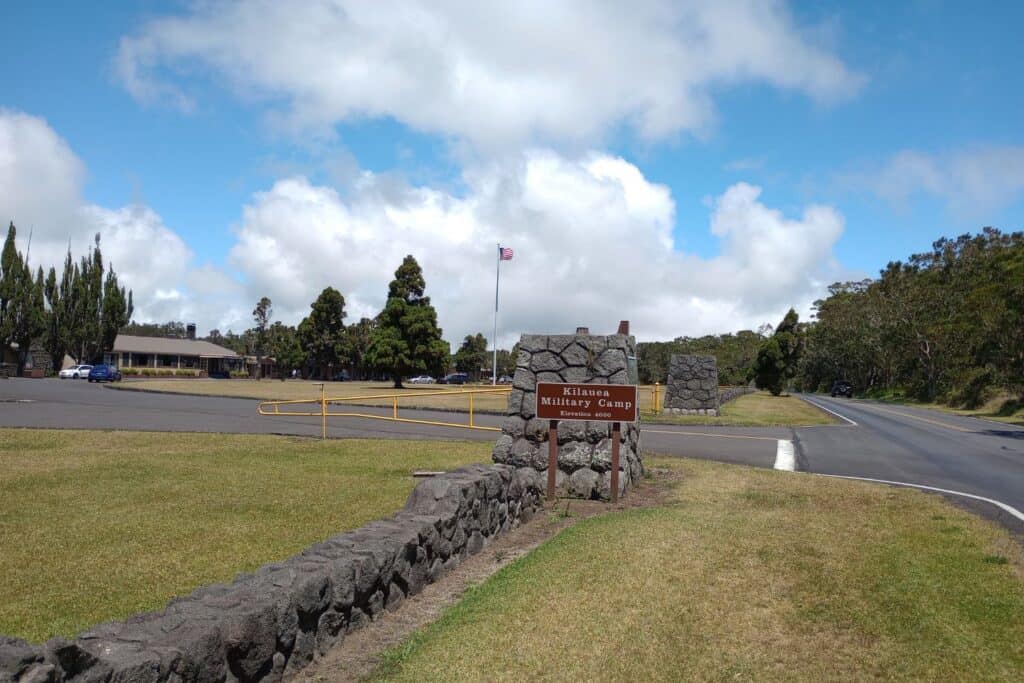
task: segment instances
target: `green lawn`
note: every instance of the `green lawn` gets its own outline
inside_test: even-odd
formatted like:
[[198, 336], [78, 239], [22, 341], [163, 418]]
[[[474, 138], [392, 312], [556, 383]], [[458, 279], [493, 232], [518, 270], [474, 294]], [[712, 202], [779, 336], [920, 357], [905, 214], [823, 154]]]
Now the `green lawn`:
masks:
[[721, 415], [717, 417], [691, 415], [687, 416], [663, 414], [658, 416], [644, 415], [644, 422], [690, 425], [744, 426], [805, 426], [833, 424], [836, 420], [827, 413], [794, 396], [787, 395], [773, 396], [767, 392], [750, 393], [725, 404], [721, 407]]
[[1002, 530], [927, 494], [875, 485], [701, 462], [660, 460], [657, 465], [683, 471], [676, 502], [665, 507], [610, 514], [582, 521], [477, 587], [443, 617], [388, 654], [376, 677], [389, 680], [829, 680], [1024, 680], [1024, 558], [1018, 545]]
[[489, 460], [489, 443], [348, 440], [327, 442], [289, 437], [0, 429], [0, 633], [40, 641], [55, 635], [70, 636], [96, 623], [163, 607], [171, 597], [287, 557], [328, 536], [392, 514], [402, 506], [415, 483], [410, 474], [415, 469], [446, 469]]

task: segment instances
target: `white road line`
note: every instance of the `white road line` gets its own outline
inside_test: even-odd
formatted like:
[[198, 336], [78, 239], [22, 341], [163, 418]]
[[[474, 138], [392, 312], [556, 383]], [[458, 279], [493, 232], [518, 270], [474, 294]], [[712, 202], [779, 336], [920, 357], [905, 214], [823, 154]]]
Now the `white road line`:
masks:
[[1024, 513], [1006, 504], [996, 500], [972, 494], [913, 483], [901, 482], [862, 477], [819, 473], [815, 473], [821, 476], [863, 481], [916, 488], [969, 498], [992, 504], [1016, 518], [1024, 523]]
[[799, 398], [822, 410], [842, 419], [852, 426], [858, 426], [858, 424], [853, 420], [811, 400], [800, 394]]
[[795, 453], [792, 441], [779, 439], [777, 442], [777, 451], [776, 458], [773, 469], [787, 471], [795, 471]]

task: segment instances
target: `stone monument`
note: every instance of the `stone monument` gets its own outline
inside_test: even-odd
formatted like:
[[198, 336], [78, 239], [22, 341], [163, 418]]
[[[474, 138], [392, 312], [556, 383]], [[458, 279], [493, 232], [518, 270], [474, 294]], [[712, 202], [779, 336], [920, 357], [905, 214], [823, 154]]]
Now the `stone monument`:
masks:
[[668, 377], [664, 402], [664, 412], [671, 414], [700, 415], [718, 416], [719, 412], [718, 376], [716, 358], [712, 356], [674, 354], [670, 358]]
[[[520, 467], [529, 466], [547, 476], [549, 422], [536, 417], [536, 382], [558, 382], [604, 384], [637, 384], [635, 338], [622, 333], [606, 336], [586, 334], [564, 335], [522, 335], [506, 420], [492, 454], [493, 461]], [[558, 423], [558, 470], [555, 483], [562, 494], [577, 498], [610, 499], [611, 423], [566, 420]], [[639, 423], [623, 423], [621, 427], [620, 452], [619, 495], [623, 494], [643, 474]]]

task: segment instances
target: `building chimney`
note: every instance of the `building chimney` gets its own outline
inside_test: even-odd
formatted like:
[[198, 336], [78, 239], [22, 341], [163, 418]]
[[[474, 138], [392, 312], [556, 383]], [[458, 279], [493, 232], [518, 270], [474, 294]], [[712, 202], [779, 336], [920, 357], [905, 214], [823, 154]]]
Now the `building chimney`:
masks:
[[617, 333], [619, 334], [628, 335], [630, 334], [630, 324], [628, 320], [620, 321]]
[[196, 323], [189, 323], [186, 327], [186, 333], [187, 339], [192, 340], [196, 340]]
[[577, 327], [576, 331], [576, 335], [588, 335], [590, 334], [589, 329], [589, 327], [584, 327], [580, 326], [582, 327]]

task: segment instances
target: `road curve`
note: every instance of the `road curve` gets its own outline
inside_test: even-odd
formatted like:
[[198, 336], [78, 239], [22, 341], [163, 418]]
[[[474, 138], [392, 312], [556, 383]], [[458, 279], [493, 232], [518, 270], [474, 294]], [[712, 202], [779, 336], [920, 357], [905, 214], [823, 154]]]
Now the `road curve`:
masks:
[[797, 447], [803, 454], [809, 472], [910, 483], [962, 492], [996, 500], [1024, 512], [1024, 428], [975, 418], [959, 416], [926, 409], [880, 403], [875, 401], [836, 399], [820, 396], [803, 396], [808, 400], [847, 419], [843, 427], [807, 427], [796, 430]]

